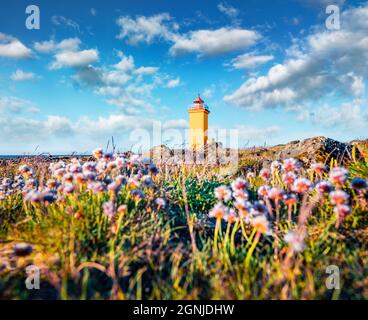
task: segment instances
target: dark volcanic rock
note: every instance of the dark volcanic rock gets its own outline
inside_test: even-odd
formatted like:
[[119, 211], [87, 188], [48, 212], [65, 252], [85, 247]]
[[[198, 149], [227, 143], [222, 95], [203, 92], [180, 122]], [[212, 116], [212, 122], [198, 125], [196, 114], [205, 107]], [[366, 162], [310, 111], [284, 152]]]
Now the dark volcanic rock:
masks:
[[331, 159], [331, 157], [339, 161], [343, 161], [351, 158], [352, 144], [347, 144], [328, 138], [321, 136], [310, 138], [300, 141], [293, 141], [287, 144], [276, 154], [276, 158], [281, 160], [292, 157], [292, 158], [296, 158], [307, 164], [317, 161], [325, 161]]
[[25, 243], [19, 243], [15, 245], [13, 249], [16, 256], [24, 256], [28, 255], [32, 253], [33, 249], [32, 245]]

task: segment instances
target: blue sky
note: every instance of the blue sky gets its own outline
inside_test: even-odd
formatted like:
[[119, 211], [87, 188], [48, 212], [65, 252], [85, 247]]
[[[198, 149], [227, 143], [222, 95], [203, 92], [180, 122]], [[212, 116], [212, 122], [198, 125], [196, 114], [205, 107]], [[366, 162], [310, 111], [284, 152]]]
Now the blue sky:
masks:
[[[144, 1], [31, 1], [40, 8], [40, 30], [30, 30], [25, 27], [27, 1], [7, 1], [2, 2], [0, 15], [0, 154], [16, 154], [38, 152], [64, 153], [75, 152], [82, 153], [106, 144], [112, 135], [120, 149], [132, 148], [132, 139], [142, 131], [152, 132], [152, 123], [159, 121], [167, 135], [162, 139], [172, 145], [181, 141], [170, 141], [171, 130], [181, 130], [184, 139], [187, 126], [187, 108], [199, 92], [211, 109], [210, 129], [237, 129], [239, 134], [239, 146], [270, 145], [318, 135], [323, 135], [344, 141], [367, 136], [368, 111], [365, 87], [368, 73], [368, 5], [366, 1], [320, 0], [230, 1], [170, 1], [166, 0]], [[340, 28], [334, 31], [326, 28], [326, 7], [334, 3], [340, 10]]]

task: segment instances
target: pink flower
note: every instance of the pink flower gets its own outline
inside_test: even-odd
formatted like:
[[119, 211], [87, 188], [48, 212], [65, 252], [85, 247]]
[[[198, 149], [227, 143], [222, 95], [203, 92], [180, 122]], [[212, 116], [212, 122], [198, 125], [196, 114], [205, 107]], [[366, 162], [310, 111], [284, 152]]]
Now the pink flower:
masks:
[[260, 216], [253, 217], [250, 221], [251, 225], [257, 230], [255, 231], [262, 233], [262, 234], [266, 234], [270, 232], [270, 225], [268, 220], [265, 215], [258, 215]]
[[296, 252], [300, 252], [304, 250], [306, 246], [305, 245], [305, 237], [297, 232], [293, 231], [289, 231], [285, 236], [284, 239], [293, 249]]
[[110, 201], [103, 203], [103, 213], [110, 219], [112, 218], [116, 211], [116, 210], [114, 202]]
[[317, 192], [321, 194], [325, 194], [331, 192], [333, 190], [333, 186], [329, 181], [325, 181], [323, 180], [318, 183], [315, 188]]
[[228, 212], [229, 209], [222, 203], [220, 203], [222, 202], [218, 203], [210, 210], [209, 215], [210, 218], [223, 219]]
[[283, 190], [280, 189], [276, 187], [274, 187], [270, 189], [268, 193], [268, 197], [274, 201], [274, 202], [278, 202], [282, 200], [283, 196]]
[[238, 178], [234, 181], [232, 182], [231, 187], [233, 191], [239, 190], [243, 190], [247, 188], [247, 184], [246, 180], [240, 177]]
[[274, 173], [280, 170], [281, 166], [280, 162], [278, 161], [273, 161], [271, 164], [271, 172]]
[[258, 190], [258, 193], [259, 197], [267, 197], [269, 196], [270, 188], [270, 187], [266, 185], [261, 186]]
[[230, 200], [231, 198], [231, 192], [229, 188], [225, 186], [218, 186], [220, 187], [215, 188], [214, 192], [215, 196], [216, 197], [218, 201], [225, 201], [225, 202]]
[[270, 170], [266, 168], [263, 168], [260, 172], [259, 174], [261, 178], [265, 181], [269, 179], [270, 175]]
[[159, 198], [155, 199], [155, 203], [158, 207], [162, 208], [160, 207], [165, 207], [166, 203], [164, 199], [162, 198]]
[[92, 151], [93, 156], [98, 159], [101, 159], [103, 156], [103, 152], [102, 148], [96, 148], [96, 149]]
[[337, 205], [334, 209], [334, 211], [337, 217], [337, 226], [344, 220], [347, 215], [351, 213], [351, 208], [349, 206], [345, 205]]
[[337, 190], [330, 193], [330, 195], [331, 203], [334, 205], [343, 205], [347, 203], [349, 199], [349, 195], [344, 191], [340, 190]]
[[285, 185], [290, 186], [294, 184], [292, 183], [294, 183], [296, 179], [296, 175], [292, 172], [288, 172], [282, 175], [282, 180]]
[[311, 187], [311, 181], [305, 178], [299, 178], [297, 179], [296, 179], [293, 185], [293, 191], [297, 193], [304, 193], [309, 191]]
[[342, 167], [335, 167], [330, 171], [329, 178], [330, 182], [334, 184], [335, 185], [341, 186], [344, 185], [348, 178], [349, 173], [348, 170]]
[[283, 162], [282, 168], [287, 172], [290, 172], [295, 171], [299, 169], [299, 165], [297, 160], [293, 158], [287, 158], [289, 159], [285, 159]]
[[283, 198], [283, 201], [285, 205], [290, 206], [296, 204], [297, 200], [297, 198], [295, 194], [291, 193], [289, 194], [285, 194]]
[[224, 217], [224, 220], [229, 223], [233, 223], [237, 221], [237, 219], [238, 219], [234, 210], [232, 209], [230, 209]]
[[319, 162], [320, 163], [315, 163], [311, 164], [311, 171], [312, 169], [315, 173], [319, 174], [322, 174], [325, 170], [325, 166], [324, 164]]

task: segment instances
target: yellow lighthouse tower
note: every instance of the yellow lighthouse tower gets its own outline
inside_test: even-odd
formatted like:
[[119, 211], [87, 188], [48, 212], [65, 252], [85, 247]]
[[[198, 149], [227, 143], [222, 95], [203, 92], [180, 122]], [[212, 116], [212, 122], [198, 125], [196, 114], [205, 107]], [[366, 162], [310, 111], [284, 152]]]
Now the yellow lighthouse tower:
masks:
[[199, 150], [203, 148], [207, 144], [208, 136], [208, 117], [209, 111], [207, 107], [204, 102], [199, 95], [193, 102], [194, 104], [188, 108], [189, 118], [189, 142], [191, 150]]

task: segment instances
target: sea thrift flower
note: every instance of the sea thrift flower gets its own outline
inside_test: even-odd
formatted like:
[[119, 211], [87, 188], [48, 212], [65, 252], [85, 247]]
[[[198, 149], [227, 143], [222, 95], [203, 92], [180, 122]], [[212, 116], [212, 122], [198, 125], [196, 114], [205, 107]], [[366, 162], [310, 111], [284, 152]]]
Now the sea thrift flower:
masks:
[[258, 190], [258, 193], [259, 197], [268, 197], [269, 195], [270, 189], [272, 188], [268, 187], [270, 186], [265, 185], [261, 186]]
[[68, 183], [64, 185], [63, 188], [63, 192], [67, 194], [70, 194], [74, 192], [74, 185], [70, 183]]
[[64, 176], [66, 174], [66, 170], [63, 168], [59, 168], [61, 169], [58, 169], [53, 172], [53, 176], [56, 178], [61, 180]]
[[266, 234], [270, 232], [269, 222], [265, 215], [258, 215], [250, 220], [251, 225], [255, 228], [257, 232], [264, 234]]
[[87, 179], [86, 178], [82, 173], [79, 173], [75, 175], [74, 179], [76, 183], [77, 184], [82, 185], [86, 183]]
[[121, 205], [117, 208], [117, 212], [120, 214], [125, 214], [127, 211], [127, 206], [125, 205]]
[[105, 191], [105, 186], [100, 182], [94, 182], [89, 185], [89, 189], [93, 191], [92, 192], [96, 194], [101, 193]]
[[336, 223], [336, 224], [337, 229], [347, 215], [351, 213], [351, 209], [349, 206], [345, 205], [339, 205], [335, 207], [334, 210], [335, 213], [337, 218]]
[[331, 203], [334, 205], [342, 205], [347, 203], [349, 199], [349, 195], [344, 191], [341, 190], [337, 190], [330, 193], [330, 195]]
[[289, 172], [295, 171], [299, 169], [299, 165], [297, 160], [293, 158], [288, 158], [283, 161], [282, 169], [283, 167], [284, 171]]
[[114, 202], [110, 201], [103, 203], [103, 213], [110, 219], [112, 218], [115, 213], [115, 206]]
[[333, 189], [333, 185], [328, 181], [320, 181], [316, 186], [315, 188], [317, 192], [321, 194], [325, 194], [331, 192]]
[[248, 217], [251, 205], [249, 201], [245, 201], [240, 199], [236, 199], [236, 200], [234, 203], [234, 207], [238, 210], [240, 219], [241, 218], [244, 219]]
[[240, 178], [238, 178], [231, 183], [231, 187], [233, 191], [239, 190], [243, 190], [247, 188], [247, 183], [245, 179], [238, 177]]
[[121, 157], [117, 157], [115, 160], [115, 161], [117, 168], [122, 169], [126, 167], [127, 165], [127, 161], [126, 159]]
[[305, 178], [299, 178], [297, 179], [296, 179], [293, 185], [293, 191], [295, 191], [297, 193], [304, 193], [309, 191], [311, 187], [311, 181]]
[[282, 175], [282, 181], [285, 185], [290, 186], [294, 184], [292, 183], [294, 183], [296, 179], [296, 175], [292, 172], [288, 172]]
[[353, 179], [352, 179], [351, 183], [351, 187], [356, 190], [363, 190], [368, 188], [368, 185], [367, 180], [357, 177]]
[[218, 201], [225, 201], [225, 202], [230, 200], [231, 198], [231, 192], [229, 188], [225, 186], [218, 186], [220, 187], [215, 188], [214, 192], [215, 196], [216, 197]]
[[63, 177], [63, 182], [66, 183], [72, 183], [74, 179], [74, 178], [73, 174], [69, 173], [66, 173]]
[[95, 172], [96, 170], [96, 162], [90, 161], [83, 163], [82, 169], [83, 173], [88, 172]]
[[228, 209], [223, 203], [219, 202], [210, 210], [209, 215], [210, 218], [223, 219], [227, 213], [228, 211]]
[[155, 203], [159, 208], [164, 207], [165, 207], [166, 203], [164, 199], [162, 198], [157, 198], [156, 200], [155, 198]]
[[103, 152], [102, 148], [96, 148], [96, 149], [92, 151], [93, 156], [98, 159], [101, 159], [103, 156]]
[[291, 247], [295, 252], [300, 252], [304, 250], [306, 246], [305, 245], [305, 237], [299, 233], [294, 231], [290, 231], [285, 235], [284, 239]]
[[270, 170], [266, 168], [264, 168], [260, 171], [259, 175], [264, 181], [268, 180], [270, 176]]
[[312, 168], [310, 169], [319, 175], [323, 175], [322, 174], [325, 170], [325, 166], [324, 164], [319, 162], [320, 163], [315, 163], [311, 164], [310, 168]]
[[271, 164], [270, 169], [271, 167], [271, 172], [274, 173], [280, 170], [281, 166], [281, 165], [279, 161], [273, 161]]
[[283, 197], [283, 190], [280, 189], [276, 187], [274, 187], [270, 189], [268, 193], [268, 197], [275, 202], [279, 202]]
[[291, 206], [297, 203], [297, 198], [295, 194], [291, 193], [289, 194], [285, 194], [283, 198], [283, 201], [285, 205], [290, 206]]
[[247, 191], [243, 189], [238, 189], [233, 192], [233, 195], [236, 200], [247, 200], [249, 196]]
[[108, 190], [114, 193], [118, 193], [120, 191], [121, 187], [121, 183], [117, 181], [113, 181], [115, 182], [110, 183], [107, 188], [108, 188]]
[[48, 188], [52, 189], [56, 189], [58, 185], [57, 181], [53, 179], [49, 179], [46, 184]]
[[224, 219], [226, 222], [230, 223], [230, 224], [235, 222], [237, 221], [237, 217], [235, 211], [232, 209], [231, 209], [228, 211], [229, 212], [225, 214]]
[[132, 188], [138, 188], [140, 186], [140, 182], [136, 180], [133, 178], [129, 178], [128, 182], [128, 186], [130, 186]]
[[348, 178], [349, 172], [345, 168], [339, 167], [334, 167], [330, 172], [329, 177], [329, 181], [335, 185], [340, 186], [341, 186], [345, 183]]

